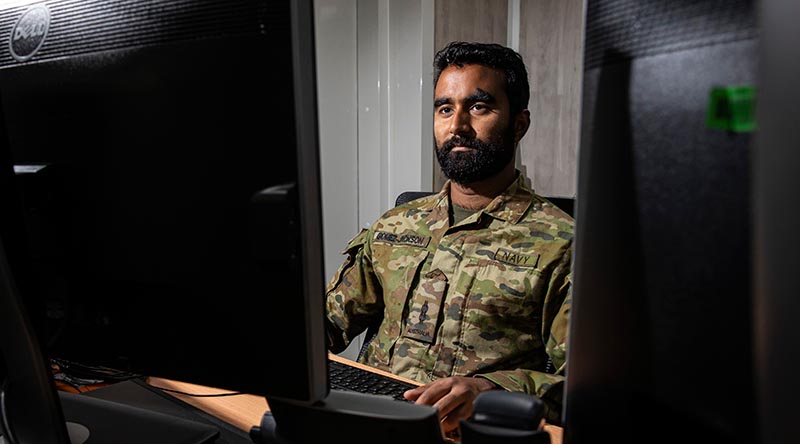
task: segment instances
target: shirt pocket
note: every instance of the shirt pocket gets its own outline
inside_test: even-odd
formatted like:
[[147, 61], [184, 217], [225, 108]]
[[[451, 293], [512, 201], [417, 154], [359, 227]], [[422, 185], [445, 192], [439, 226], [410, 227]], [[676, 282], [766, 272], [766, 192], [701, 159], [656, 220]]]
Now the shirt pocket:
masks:
[[540, 296], [543, 283], [537, 270], [533, 268], [514, 266], [490, 259], [469, 259], [466, 266], [472, 269], [457, 283], [465, 296], [465, 304], [461, 334], [461, 364], [457, 372], [462, 373], [470, 373], [485, 367], [490, 367], [510, 356], [522, 356], [543, 346], [539, 330], [542, 317]]
[[[525, 322], [532, 326], [536, 321], [541, 319], [541, 296], [544, 283], [541, 277], [541, 272], [534, 267], [515, 265], [488, 258], [468, 258], [467, 267], [472, 269], [469, 279], [464, 282], [467, 287], [462, 290], [466, 298], [467, 319], [493, 324], [499, 324], [498, 320], [505, 324]], [[502, 325], [494, 325], [495, 329]]]

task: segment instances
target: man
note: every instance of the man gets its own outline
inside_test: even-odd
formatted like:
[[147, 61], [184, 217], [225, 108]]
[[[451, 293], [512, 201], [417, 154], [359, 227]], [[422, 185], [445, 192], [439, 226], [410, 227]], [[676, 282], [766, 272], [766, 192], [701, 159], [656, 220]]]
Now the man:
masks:
[[427, 384], [404, 394], [407, 399], [438, 408], [444, 432], [450, 432], [472, 413], [474, 400], [480, 392], [493, 389], [527, 392], [545, 400], [547, 422], [559, 424], [565, 361], [573, 219], [528, 188], [514, 165], [515, 147], [530, 126], [529, 89], [525, 66], [518, 53], [499, 45], [452, 42], [435, 55], [434, 133], [438, 161], [448, 179], [441, 192], [391, 209], [347, 244], [345, 261], [327, 288], [327, 328], [330, 351], [339, 352], [368, 326], [379, 323], [377, 335], [369, 344], [360, 362]]

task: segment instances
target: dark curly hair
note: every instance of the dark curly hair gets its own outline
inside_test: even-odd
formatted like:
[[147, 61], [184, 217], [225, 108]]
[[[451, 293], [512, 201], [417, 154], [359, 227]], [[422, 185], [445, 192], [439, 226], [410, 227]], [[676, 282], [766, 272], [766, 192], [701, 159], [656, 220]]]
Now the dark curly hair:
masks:
[[521, 55], [515, 51], [502, 45], [490, 43], [481, 43], [454, 41], [437, 52], [434, 58], [434, 86], [436, 85], [442, 71], [453, 64], [459, 67], [467, 65], [480, 65], [504, 71], [506, 79], [506, 93], [509, 99], [511, 115], [514, 115], [527, 108], [530, 96], [528, 74]]

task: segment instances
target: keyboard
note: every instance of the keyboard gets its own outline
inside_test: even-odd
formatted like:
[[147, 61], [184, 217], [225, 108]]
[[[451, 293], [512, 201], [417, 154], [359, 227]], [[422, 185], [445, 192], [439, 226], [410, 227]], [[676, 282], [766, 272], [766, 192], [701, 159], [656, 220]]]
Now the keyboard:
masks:
[[368, 394], [382, 395], [389, 396], [397, 400], [408, 402], [403, 396], [404, 391], [418, 387], [416, 385], [397, 380], [387, 376], [371, 372], [366, 370], [341, 363], [333, 360], [329, 360], [329, 374], [330, 388], [347, 391], [353, 391]]

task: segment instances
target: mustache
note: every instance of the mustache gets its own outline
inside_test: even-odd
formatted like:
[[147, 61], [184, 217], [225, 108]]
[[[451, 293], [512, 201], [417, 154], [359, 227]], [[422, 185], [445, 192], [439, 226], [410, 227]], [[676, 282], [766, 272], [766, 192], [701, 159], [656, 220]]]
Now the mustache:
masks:
[[475, 138], [465, 138], [456, 135], [447, 140], [442, 144], [441, 149], [445, 152], [450, 152], [454, 147], [460, 146], [478, 150], [485, 148], [483, 147], [486, 145], [479, 140]]

